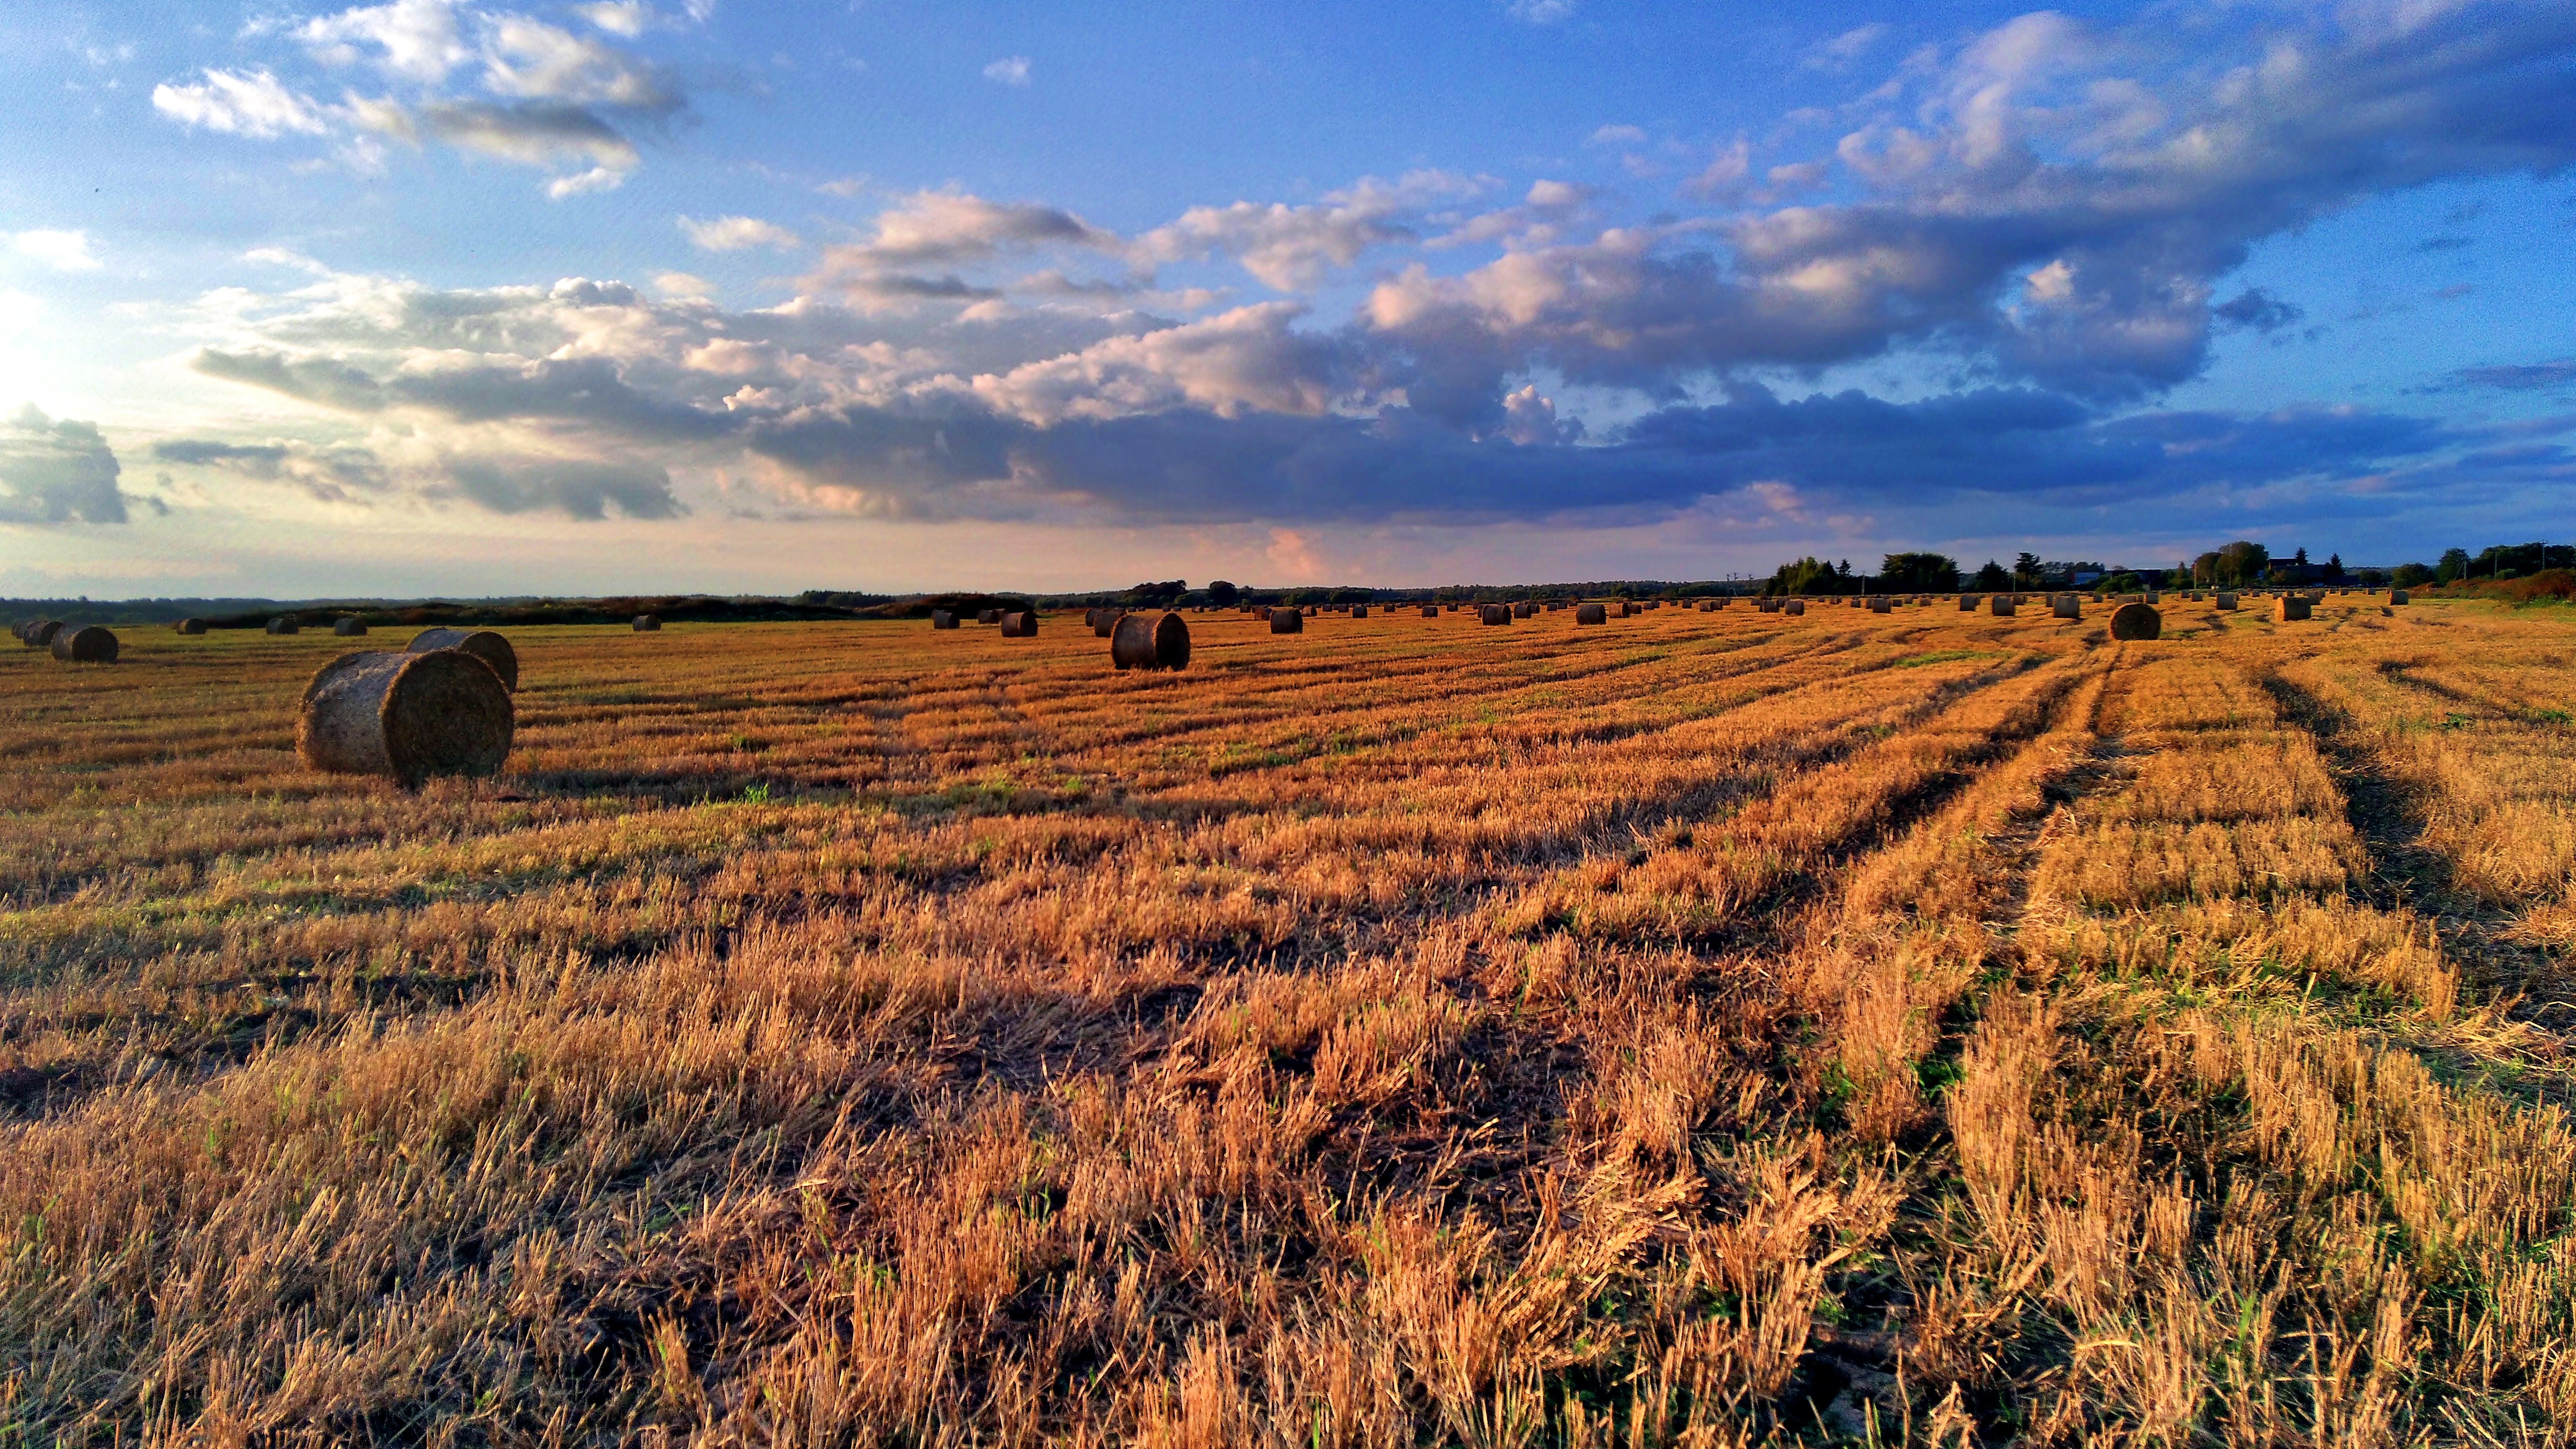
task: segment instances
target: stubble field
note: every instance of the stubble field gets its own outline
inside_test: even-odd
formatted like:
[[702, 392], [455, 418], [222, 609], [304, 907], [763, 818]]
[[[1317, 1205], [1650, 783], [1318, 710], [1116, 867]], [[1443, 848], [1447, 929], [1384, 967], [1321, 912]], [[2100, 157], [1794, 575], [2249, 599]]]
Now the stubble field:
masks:
[[2332, 598], [2302, 625], [2168, 599], [2162, 641], [2112, 643], [2098, 607], [2078, 622], [1927, 609], [1657, 612], [1608, 624], [1320, 617], [1292, 638], [1235, 615], [1198, 616], [1188, 673], [1118, 675], [1076, 617], [1023, 641], [895, 623], [520, 630], [519, 742], [502, 779], [401, 790], [297, 768], [292, 713], [303, 683], [345, 640], [130, 632], [113, 668], [0, 657], [0, 1443], [1619, 1445], [1787, 1442], [2542, 1445], [2576, 1442], [2576, 979], [2576, 627], [2563, 610]]

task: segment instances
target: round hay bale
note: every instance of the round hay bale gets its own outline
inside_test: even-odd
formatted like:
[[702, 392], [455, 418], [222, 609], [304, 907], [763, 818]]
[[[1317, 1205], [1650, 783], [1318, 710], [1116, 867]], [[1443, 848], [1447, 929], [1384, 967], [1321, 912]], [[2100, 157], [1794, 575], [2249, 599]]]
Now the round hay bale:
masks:
[[62, 661], [88, 663], [114, 663], [118, 656], [118, 641], [115, 635], [105, 627], [93, 625], [76, 629], [66, 627], [55, 630], [49, 648], [54, 659]]
[[433, 628], [423, 631], [412, 639], [404, 652], [417, 654], [449, 649], [460, 650], [477, 658], [489, 666], [506, 691], [515, 693], [520, 677], [514, 649], [503, 635], [493, 631], [446, 628]]
[[1018, 611], [1002, 615], [1000, 622], [1001, 637], [1010, 638], [1034, 638], [1038, 631], [1038, 615], [1031, 611]]
[[2016, 612], [2018, 600], [2010, 596], [1996, 595], [1990, 600], [1990, 608], [1993, 615], [2001, 617], [2012, 617]]
[[1881, 614], [1889, 614], [1892, 609], [1892, 601], [1886, 596], [1870, 596], [1867, 606], [1870, 612]]
[[1500, 625], [1507, 626], [1513, 622], [1514, 615], [1511, 609], [1505, 605], [1488, 603], [1480, 606], [1479, 615], [1482, 623], [1489, 626]]
[[1536, 606], [1525, 601], [1511, 605], [1511, 614], [1514, 619], [1525, 619], [1534, 617], [1537, 611]]
[[2213, 594], [2212, 599], [2215, 609], [2223, 611], [2235, 611], [2238, 607], [2238, 596], [2235, 592], [2219, 591]]
[[22, 642], [29, 648], [49, 649], [54, 638], [65, 626], [60, 620], [39, 620], [27, 625], [21, 635]]
[[2081, 597], [2071, 593], [2055, 595], [2052, 600], [2052, 610], [2055, 617], [2065, 619], [2081, 619]]
[[2312, 619], [2312, 601], [2303, 596], [2285, 595], [2276, 600], [2275, 622], [2288, 622]]
[[1802, 616], [1806, 611], [1806, 602], [1802, 599], [1793, 598], [1783, 601], [1779, 611], [1786, 615], [1795, 616]]
[[203, 618], [189, 617], [177, 621], [174, 626], [174, 633], [186, 636], [202, 636], [208, 632], [208, 624]]
[[300, 623], [292, 617], [280, 616], [272, 618], [266, 622], [265, 629], [266, 633], [273, 636], [295, 635], [300, 633]]
[[662, 627], [662, 619], [656, 614], [643, 614], [635, 617], [632, 622], [632, 627], [635, 632], [659, 632]]
[[1132, 616], [1128, 611], [1104, 608], [1090, 611], [1086, 617], [1096, 637], [1105, 638], [1114, 638], [1114, 632], [1122, 620]]
[[1299, 609], [1282, 607], [1270, 610], [1268, 622], [1271, 634], [1298, 634], [1303, 632], [1304, 615]]
[[1166, 611], [1154, 619], [1138, 612], [1120, 616], [1111, 637], [1113, 666], [1117, 669], [1185, 670], [1192, 650], [1186, 621], [1177, 613]]
[[1352, 606], [1350, 616], [1354, 619], [1367, 619], [1370, 615], [1370, 605], [1362, 603]]
[[388, 776], [409, 787], [436, 775], [487, 776], [498, 772], [508, 757], [514, 724], [512, 703], [498, 676], [481, 658], [458, 649], [442, 648], [419, 652], [363, 651], [340, 655], [316, 673], [304, 694], [297, 730], [297, 755], [307, 767], [320, 771]]
[[1624, 618], [1637, 616], [1641, 611], [1633, 601], [1622, 600], [1617, 603], [1614, 616]]
[[1575, 610], [1575, 623], [1579, 626], [1598, 625], [1606, 622], [1607, 612], [1605, 606], [1600, 603], [1582, 603]]
[[997, 608], [987, 608], [978, 611], [977, 620], [979, 624], [993, 625], [1000, 623], [1002, 616], [1002, 611]]
[[2110, 617], [2110, 636], [2116, 640], [2154, 640], [2161, 636], [2161, 615], [2159, 610], [2151, 604], [2139, 602], [2122, 605]]
[[1973, 612], [1978, 608], [1981, 601], [1979, 595], [1969, 594], [1961, 594], [1959, 598], [1959, 609], [1963, 612]]
[[2404, 605], [2410, 603], [2410, 595], [2408, 590], [2402, 589], [2391, 589], [2388, 593], [2386, 602], [2392, 605]]
[[933, 610], [930, 616], [931, 627], [935, 630], [953, 630], [961, 626], [957, 613], [945, 610]]
[[1421, 617], [1431, 619], [1437, 619], [1441, 611], [1437, 605], [1422, 605], [1419, 611]]
[[334, 635], [340, 637], [359, 637], [367, 635], [369, 631], [366, 622], [353, 616], [337, 619], [332, 626]]

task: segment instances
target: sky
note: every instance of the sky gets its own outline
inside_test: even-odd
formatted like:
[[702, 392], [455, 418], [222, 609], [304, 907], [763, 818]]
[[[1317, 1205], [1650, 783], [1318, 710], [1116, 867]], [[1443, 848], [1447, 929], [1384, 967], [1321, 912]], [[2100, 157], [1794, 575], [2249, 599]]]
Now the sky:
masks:
[[2234, 538], [2388, 564], [2499, 541], [2569, 538], [2576, 435], [2576, 7], [2561, 0], [2203, 0], [2031, 10], [1970, 0], [1661, 4], [1552, 0], [980, 5], [922, 0], [406, 0], [356, 7], [177, 2], [0, 7], [0, 364], [0, 596], [301, 597], [1118, 587], [1145, 579], [1382, 585], [1755, 575], [1805, 553], [1856, 564], [1907, 549], [2167, 565]]

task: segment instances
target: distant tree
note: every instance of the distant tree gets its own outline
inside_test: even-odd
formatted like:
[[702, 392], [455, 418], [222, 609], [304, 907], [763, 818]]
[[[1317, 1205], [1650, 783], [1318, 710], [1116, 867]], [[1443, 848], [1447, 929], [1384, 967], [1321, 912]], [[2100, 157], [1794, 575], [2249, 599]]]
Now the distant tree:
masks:
[[2035, 586], [2042, 576], [2043, 562], [2035, 553], [2025, 552], [2018, 553], [2012, 570], [2013, 578], [2016, 583]]
[[1884, 555], [1879, 577], [1882, 589], [1888, 592], [1949, 592], [1957, 589], [1960, 571], [1957, 561], [1947, 556], [1929, 552], [1909, 552]]
[[2453, 547], [2443, 552], [2435, 569], [2435, 576], [2438, 582], [2447, 584], [2468, 576], [2474, 563], [2464, 548]]
[[1241, 598], [1241, 593], [1237, 585], [1229, 581], [1217, 580], [1209, 584], [1206, 591], [1210, 603], [1216, 607], [1225, 608], [1237, 607]]
[[2328, 579], [2342, 579], [2345, 574], [2345, 569], [2338, 553], [2331, 553], [2325, 565], [2325, 574]]
[[2269, 550], [2263, 545], [2245, 540], [2235, 540], [2225, 545], [2216, 553], [2210, 582], [2219, 585], [2241, 585], [2259, 579], [2270, 562]]
[[2301, 547], [2295, 550], [2290, 562], [2294, 565], [2302, 567], [2307, 566], [2309, 562], [2305, 548]]
[[1990, 559], [1977, 571], [1974, 582], [1980, 590], [1992, 591], [2007, 589], [2012, 585], [2012, 576], [1995, 561]]
[[2390, 582], [2398, 588], [2413, 588], [2434, 580], [2436, 576], [2434, 570], [2418, 562], [2409, 562], [2396, 567], [2390, 575]]
[[1167, 605], [1178, 600], [1189, 591], [1184, 580], [1140, 583], [1125, 591], [1124, 597], [1141, 603]]
[[1793, 562], [1781, 565], [1762, 587], [1762, 594], [1773, 596], [1823, 594], [1837, 592], [1837, 579], [1832, 567], [1808, 555]]

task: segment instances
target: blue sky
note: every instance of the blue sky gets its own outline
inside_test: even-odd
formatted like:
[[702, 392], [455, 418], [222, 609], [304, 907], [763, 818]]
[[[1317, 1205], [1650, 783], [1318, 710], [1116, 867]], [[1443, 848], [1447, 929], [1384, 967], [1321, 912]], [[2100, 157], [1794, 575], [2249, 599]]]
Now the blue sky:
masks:
[[15, 7], [1, 14], [0, 593], [295, 595], [1120, 585], [1141, 578], [1403, 583], [1756, 573], [1800, 552], [1864, 560], [1899, 548], [2168, 562], [2237, 536], [2384, 563], [2507, 538], [2565, 537], [2576, 415], [2576, 6], [2427, 0], [2096, 5], [1651, 5], [1572, 0], [1088, 7], [403, 0], [380, 6]]

